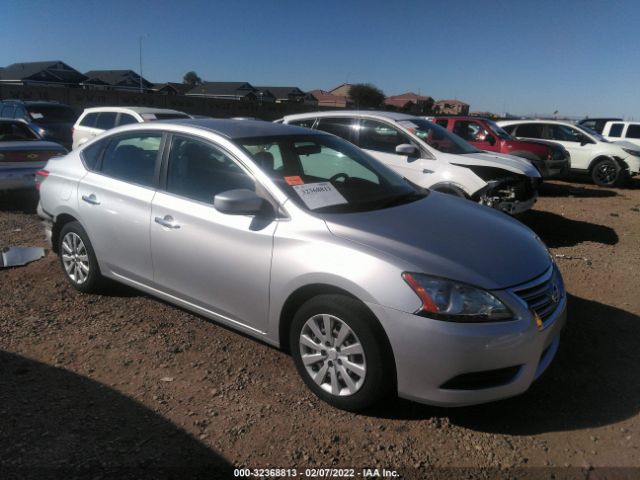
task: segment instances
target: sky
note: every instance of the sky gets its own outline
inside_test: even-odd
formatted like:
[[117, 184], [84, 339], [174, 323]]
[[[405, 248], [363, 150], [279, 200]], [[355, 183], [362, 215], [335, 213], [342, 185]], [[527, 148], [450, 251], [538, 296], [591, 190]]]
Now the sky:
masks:
[[475, 0], [365, 1], [265, 0], [219, 1], [161, 0], [0, 0], [0, 66], [26, 61], [61, 60], [82, 72], [95, 69], [139, 69], [139, 44], [142, 37], [143, 76], [154, 83], [181, 81], [185, 73], [193, 69], [204, 81], [245, 81], [258, 86], [297, 86], [304, 90], [318, 89], [329, 90], [344, 82], [373, 84], [390, 96], [411, 91], [439, 99], [457, 98], [470, 104], [472, 111], [509, 112], [515, 114], [554, 114], [577, 117], [610, 115], [640, 119], [640, 2], [636, 0]]

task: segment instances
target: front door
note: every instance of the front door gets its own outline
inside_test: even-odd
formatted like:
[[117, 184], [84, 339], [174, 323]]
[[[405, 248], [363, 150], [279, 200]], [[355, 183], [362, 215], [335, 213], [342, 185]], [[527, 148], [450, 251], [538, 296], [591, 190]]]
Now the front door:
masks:
[[221, 316], [228, 321], [241, 324], [262, 332], [266, 330], [269, 305], [269, 288], [273, 238], [277, 223], [275, 218], [262, 218], [251, 215], [231, 215], [218, 212], [213, 205], [214, 196], [224, 191], [241, 188], [255, 190], [255, 181], [230, 155], [217, 145], [195, 137], [173, 135], [168, 158], [165, 188], [156, 194], [152, 205], [150, 234], [155, 283], [160, 289], [185, 301]]

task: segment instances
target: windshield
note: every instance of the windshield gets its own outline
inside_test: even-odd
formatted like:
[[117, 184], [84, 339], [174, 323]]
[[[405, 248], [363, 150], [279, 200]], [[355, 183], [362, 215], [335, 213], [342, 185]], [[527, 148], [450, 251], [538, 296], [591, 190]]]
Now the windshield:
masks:
[[27, 126], [19, 122], [13, 121], [2, 121], [0, 124], [0, 142], [9, 141], [26, 141], [37, 140], [38, 138]]
[[62, 105], [35, 105], [27, 107], [30, 118], [34, 121], [41, 124], [62, 123], [74, 123], [76, 118], [74, 111], [69, 107]]
[[397, 123], [406, 129], [433, 148], [444, 153], [457, 154], [462, 154], [479, 153], [481, 151], [474, 147], [458, 136], [451, 133], [447, 130], [433, 123], [423, 119], [415, 118], [416, 119], [398, 121]]
[[511, 135], [498, 125], [498, 124], [491, 120], [485, 120], [485, 121], [491, 128], [498, 137], [506, 140], [510, 140], [512, 139]]
[[273, 137], [260, 137], [236, 140], [253, 158], [257, 165], [273, 179], [276, 184], [291, 200], [304, 209], [320, 213], [348, 213], [375, 210], [417, 200], [425, 196], [427, 191], [412, 186], [400, 176], [352, 144], [341, 139], [330, 135], [292, 135]]
[[609, 140], [608, 140], [599, 133], [594, 130], [591, 129], [582, 125], [576, 125], [576, 128], [592, 136], [601, 142], [605, 142], [610, 143]]

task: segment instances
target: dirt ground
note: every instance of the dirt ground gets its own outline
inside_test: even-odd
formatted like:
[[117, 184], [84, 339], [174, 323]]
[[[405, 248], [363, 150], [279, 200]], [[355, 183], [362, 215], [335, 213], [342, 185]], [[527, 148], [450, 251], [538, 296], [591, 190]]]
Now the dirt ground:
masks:
[[[302, 384], [288, 355], [202, 318], [125, 287], [116, 288], [103, 295], [82, 295], [68, 286], [54, 253], [23, 268], [0, 269], [0, 478], [232, 478], [237, 467], [296, 469], [297, 477], [323, 478], [324, 474], [306, 468], [353, 468], [355, 478], [366, 478], [366, 467], [390, 470], [406, 478], [640, 478], [640, 180], [636, 179], [630, 188], [608, 190], [576, 180], [547, 182], [534, 209], [521, 219], [543, 238], [557, 259], [569, 292], [569, 318], [557, 357], [547, 373], [522, 396], [490, 404], [460, 409], [435, 408], [399, 400], [361, 415], [339, 411], [317, 400]], [[46, 245], [31, 195], [0, 195], [0, 245]]]

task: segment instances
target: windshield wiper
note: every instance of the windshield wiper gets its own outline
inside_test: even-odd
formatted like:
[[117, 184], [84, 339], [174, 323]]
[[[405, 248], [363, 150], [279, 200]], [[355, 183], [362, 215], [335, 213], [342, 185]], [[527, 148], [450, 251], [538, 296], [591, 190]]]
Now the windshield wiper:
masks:
[[378, 208], [387, 208], [413, 202], [414, 201], [424, 198], [426, 195], [423, 193], [417, 192], [408, 192], [407, 193], [398, 195], [380, 204]]

